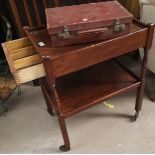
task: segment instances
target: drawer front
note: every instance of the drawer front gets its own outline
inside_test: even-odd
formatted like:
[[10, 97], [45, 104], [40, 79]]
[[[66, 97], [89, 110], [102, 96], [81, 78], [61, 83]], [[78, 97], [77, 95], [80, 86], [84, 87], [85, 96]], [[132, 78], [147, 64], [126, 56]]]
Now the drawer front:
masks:
[[36, 65], [22, 69], [20, 70], [15, 73], [13, 73], [16, 83], [19, 85], [33, 80], [38, 79], [45, 76], [45, 72], [43, 64], [42, 63], [37, 65]]
[[78, 51], [75, 51], [70, 54], [67, 54], [61, 57], [57, 58], [53, 60], [53, 66], [54, 70], [53, 71], [55, 76], [58, 77], [69, 73], [74, 72], [87, 67], [98, 63], [127, 53], [135, 50], [141, 47], [142, 47], [146, 46], [147, 32], [147, 30], [143, 30], [143, 31], [138, 32], [121, 37], [117, 38], [101, 43], [91, 46], [87, 48], [82, 49]]

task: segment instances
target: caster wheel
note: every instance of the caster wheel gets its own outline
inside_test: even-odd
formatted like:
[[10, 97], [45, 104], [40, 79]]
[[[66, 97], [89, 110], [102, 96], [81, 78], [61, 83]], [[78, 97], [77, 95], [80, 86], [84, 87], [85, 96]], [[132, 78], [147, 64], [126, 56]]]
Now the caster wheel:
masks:
[[70, 150], [70, 146], [64, 145], [63, 145], [59, 147], [60, 151], [65, 152], [69, 151]]
[[48, 113], [52, 116], [54, 116], [54, 115], [53, 111], [52, 111], [48, 109], [47, 108]]

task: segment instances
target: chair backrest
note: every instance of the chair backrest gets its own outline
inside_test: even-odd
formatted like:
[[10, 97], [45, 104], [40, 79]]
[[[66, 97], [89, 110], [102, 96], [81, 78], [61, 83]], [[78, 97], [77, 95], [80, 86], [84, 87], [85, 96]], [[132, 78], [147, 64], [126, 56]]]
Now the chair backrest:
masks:
[[45, 18], [44, 9], [48, 7], [53, 7], [58, 5], [58, 0], [47, 0], [49, 1], [43, 0], [9, 0], [9, 4], [10, 8], [11, 9], [15, 24], [15, 28], [17, 28], [17, 33], [18, 33], [20, 37], [24, 36], [23, 27], [24, 26], [26, 25], [32, 27], [43, 25], [45, 24]]
[[61, 6], [66, 5], [70, 5], [84, 3], [93, 2], [97, 2], [101, 0], [9, 0], [9, 5], [11, 9], [15, 23], [15, 27], [17, 27], [17, 34], [21, 37], [25, 36], [23, 29], [23, 26], [28, 25], [26, 26], [35, 27], [47, 24], [46, 23], [45, 12], [45, 8]]

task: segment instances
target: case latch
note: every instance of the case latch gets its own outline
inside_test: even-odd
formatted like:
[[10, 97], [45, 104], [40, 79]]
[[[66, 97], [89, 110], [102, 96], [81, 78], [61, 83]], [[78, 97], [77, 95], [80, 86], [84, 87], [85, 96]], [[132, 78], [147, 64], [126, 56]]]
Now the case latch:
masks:
[[119, 19], [116, 19], [114, 27], [114, 31], [117, 32], [121, 32], [123, 30], [124, 24], [123, 25]]
[[70, 35], [68, 27], [65, 25], [64, 28], [63, 32], [58, 33], [58, 37], [61, 38], [65, 39], [70, 38]]

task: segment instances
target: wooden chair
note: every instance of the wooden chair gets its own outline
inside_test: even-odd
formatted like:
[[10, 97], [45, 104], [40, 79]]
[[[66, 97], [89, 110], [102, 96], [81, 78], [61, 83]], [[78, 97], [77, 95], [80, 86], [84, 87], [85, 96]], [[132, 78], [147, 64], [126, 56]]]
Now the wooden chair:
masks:
[[[9, 0], [7, 4], [11, 7], [10, 8], [11, 15], [13, 19], [12, 21], [16, 30], [16, 33], [18, 37], [22, 37], [25, 36], [23, 29], [23, 26], [28, 25], [26, 26], [35, 27], [47, 24], [46, 23], [45, 13], [44, 9], [50, 7], [54, 7], [66, 5], [70, 5], [84, 3], [95, 2], [104, 1], [108, 1], [106, 0]], [[119, 1], [126, 7], [127, 7], [130, 12], [131, 12], [136, 16], [138, 16], [136, 7], [137, 9], [138, 0], [126, 0], [128, 1], [121, 0], [117, 0]]]
[[66, 5], [77, 4], [83, 3], [101, 1], [99, 0], [62, 0], [25, 0], [9, 0], [8, 2], [12, 13], [11, 13], [14, 19], [13, 19], [16, 30], [18, 37], [24, 37], [25, 35], [22, 27], [26, 25], [30, 27], [35, 27], [43, 25], [47, 24], [46, 23], [45, 12], [45, 8], [52, 7], [54, 7]]

